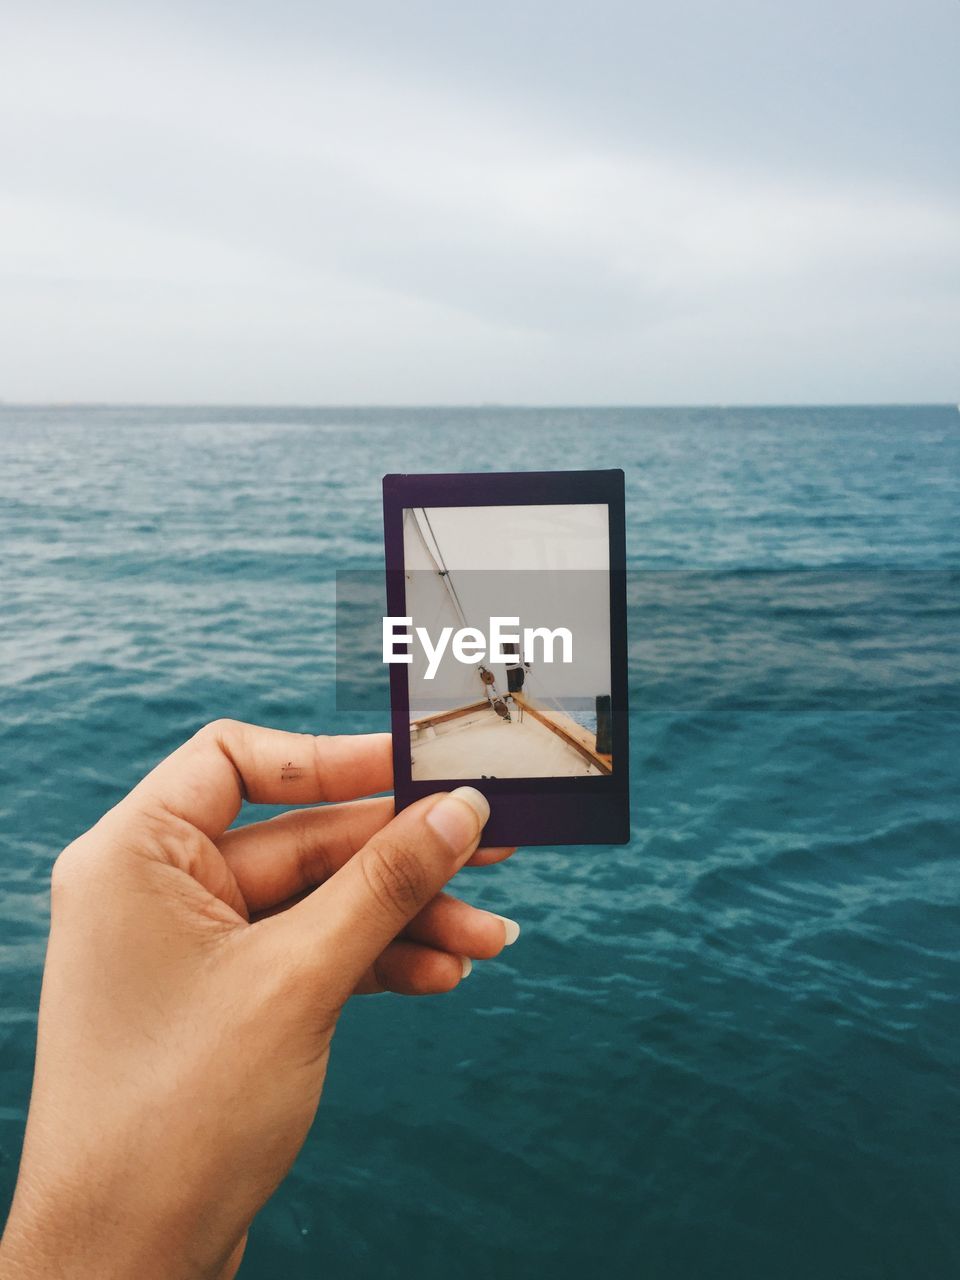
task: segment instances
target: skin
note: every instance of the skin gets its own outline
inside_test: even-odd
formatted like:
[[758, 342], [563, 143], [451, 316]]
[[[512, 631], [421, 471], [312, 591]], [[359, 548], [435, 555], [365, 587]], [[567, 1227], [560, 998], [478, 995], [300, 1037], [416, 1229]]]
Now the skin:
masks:
[[[17, 1191], [0, 1250], [0, 1280], [230, 1278], [237, 1272], [250, 1222], [289, 1170], [315, 1118], [338, 1014], [352, 994], [387, 990], [416, 995], [450, 991], [464, 976], [464, 957], [489, 958], [500, 953], [508, 937], [504, 920], [441, 892], [460, 866], [499, 862], [513, 849], [478, 850], [482, 819], [459, 794], [429, 796], [394, 817], [392, 799], [355, 799], [391, 787], [389, 735], [317, 739], [223, 720], [208, 726], [164, 761], [94, 827], [60, 854], [53, 873], [51, 930], [40, 1005], [36, 1070]], [[230, 831], [244, 799], [259, 804], [322, 805]]]

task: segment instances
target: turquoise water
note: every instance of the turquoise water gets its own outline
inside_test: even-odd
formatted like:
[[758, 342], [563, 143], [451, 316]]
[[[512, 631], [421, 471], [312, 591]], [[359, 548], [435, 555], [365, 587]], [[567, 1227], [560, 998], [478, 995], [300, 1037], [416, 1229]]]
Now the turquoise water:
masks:
[[467, 897], [522, 921], [522, 941], [447, 997], [421, 1003], [388, 997], [354, 1003], [341, 1022], [318, 1124], [293, 1174], [255, 1226], [242, 1276], [251, 1277], [478, 1277], [945, 1278], [960, 1274], [957, 997], [960, 968], [960, 734], [956, 644], [960, 607], [960, 417], [955, 408], [544, 411], [472, 410], [17, 409], [0, 407], [0, 1203], [12, 1189], [28, 1094], [51, 862], [57, 851], [201, 722], [223, 714], [305, 731], [383, 725], [383, 713], [336, 713], [333, 692], [334, 570], [380, 562], [380, 476], [387, 471], [623, 466], [627, 474], [629, 549], [632, 564], [634, 840], [629, 847], [522, 851], [508, 865], [462, 875]]

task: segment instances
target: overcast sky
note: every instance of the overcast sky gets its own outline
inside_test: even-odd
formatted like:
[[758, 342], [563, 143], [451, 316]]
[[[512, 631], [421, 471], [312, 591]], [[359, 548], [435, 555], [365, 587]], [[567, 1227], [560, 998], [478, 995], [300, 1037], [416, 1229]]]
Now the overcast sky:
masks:
[[0, 399], [321, 403], [708, 403], [960, 400], [960, 0], [658, 0], [336, 3], [155, 2], [134, 6], [0, 1]]

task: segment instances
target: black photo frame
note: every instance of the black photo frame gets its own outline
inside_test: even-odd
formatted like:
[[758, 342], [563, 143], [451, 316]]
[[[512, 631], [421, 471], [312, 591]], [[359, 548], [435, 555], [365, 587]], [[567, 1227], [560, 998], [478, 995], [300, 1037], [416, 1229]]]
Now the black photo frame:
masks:
[[407, 508], [606, 504], [609, 515], [610, 645], [612, 771], [602, 776], [503, 778], [414, 779], [411, 775], [410, 709], [407, 665], [393, 664], [389, 667], [396, 807], [398, 811], [426, 795], [468, 784], [484, 793], [492, 810], [481, 841], [484, 846], [582, 844], [626, 844], [630, 839], [630, 796], [624, 475], [621, 469], [581, 471], [447, 474], [396, 474], [383, 477], [387, 613], [392, 617], [406, 616], [403, 514]]

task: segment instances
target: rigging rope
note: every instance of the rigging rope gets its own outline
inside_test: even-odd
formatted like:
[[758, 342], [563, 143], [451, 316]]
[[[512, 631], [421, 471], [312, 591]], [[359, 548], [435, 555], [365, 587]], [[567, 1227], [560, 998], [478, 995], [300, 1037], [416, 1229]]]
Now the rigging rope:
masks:
[[[463, 627], [470, 627], [450, 572], [447, 567], [426, 508], [412, 508], [413, 519], [425, 551], [436, 567], [437, 574], [442, 580]], [[504, 701], [497, 689], [493, 678], [488, 683], [483, 677], [485, 672], [492, 675], [482, 662], [477, 662], [477, 670], [481, 679], [484, 693], [490, 705], [501, 715], [498, 705], [506, 710]], [[416, 511], [421, 512], [433, 542], [433, 549], [429, 546]], [[504, 718], [509, 719], [509, 711]]]
[[446, 566], [437, 538], [428, 514], [425, 508], [420, 508], [434, 543], [439, 561], [438, 566], [438, 571], [449, 591], [464, 627], [469, 626], [460, 600], [449, 571]]

